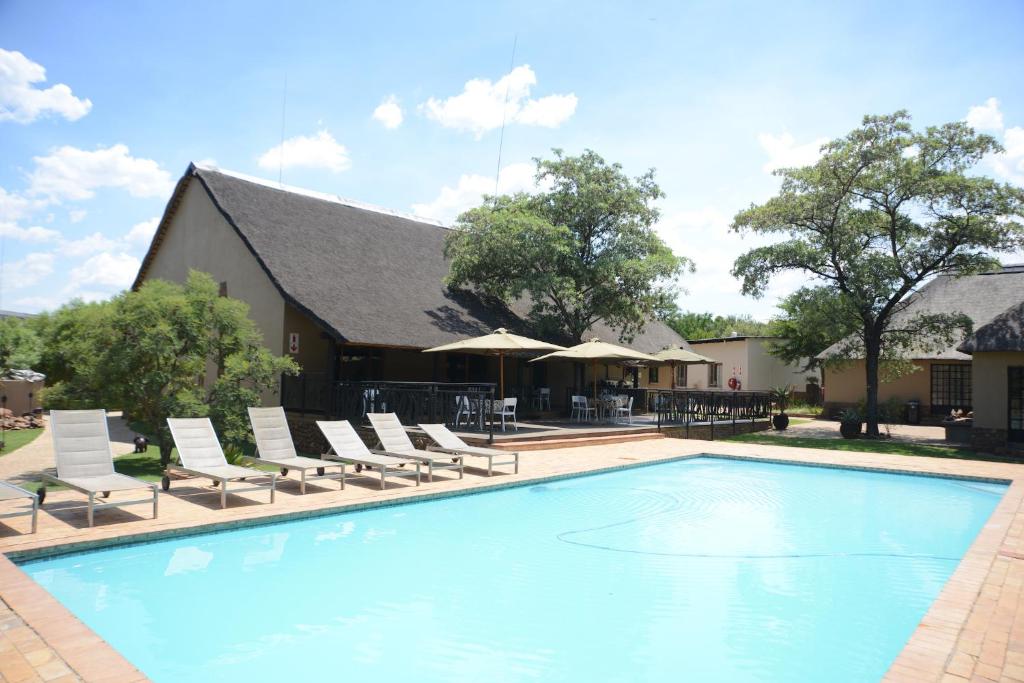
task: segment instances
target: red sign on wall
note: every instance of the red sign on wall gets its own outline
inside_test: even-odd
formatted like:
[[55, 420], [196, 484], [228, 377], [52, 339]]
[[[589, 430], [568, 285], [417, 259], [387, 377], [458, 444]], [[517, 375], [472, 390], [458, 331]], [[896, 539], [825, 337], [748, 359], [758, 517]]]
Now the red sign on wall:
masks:
[[289, 342], [288, 349], [289, 353], [293, 354], [297, 354], [299, 351], [299, 333], [290, 333], [289, 338]]

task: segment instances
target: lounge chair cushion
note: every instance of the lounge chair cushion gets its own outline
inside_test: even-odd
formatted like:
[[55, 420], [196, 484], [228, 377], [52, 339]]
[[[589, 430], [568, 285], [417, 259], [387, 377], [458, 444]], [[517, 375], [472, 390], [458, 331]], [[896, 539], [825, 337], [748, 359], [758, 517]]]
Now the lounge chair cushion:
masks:
[[61, 477], [60, 481], [86, 491], [97, 492], [127, 490], [153, 487], [155, 484], [136, 479], [122, 474], [113, 473], [94, 477]]

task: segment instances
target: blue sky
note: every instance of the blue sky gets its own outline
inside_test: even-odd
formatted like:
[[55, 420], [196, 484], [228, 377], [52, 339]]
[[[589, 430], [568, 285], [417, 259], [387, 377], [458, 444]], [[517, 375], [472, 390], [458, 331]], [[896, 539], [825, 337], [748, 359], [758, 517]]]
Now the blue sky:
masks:
[[660, 232], [676, 251], [695, 260], [699, 272], [683, 279], [683, 308], [770, 317], [776, 298], [800, 284], [800, 276], [782, 278], [762, 301], [743, 297], [728, 271], [736, 255], [753, 244], [727, 232], [736, 210], [769, 197], [778, 186], [771, 167], [811, 162], [821, 141], [855, 128], [863, 115], [907, 108], [920, 126], [966, 118], [1005, 142], [1007, 154], [984, 161], [981, 172], [1024, 185], [1024, 2], [580, 3], [561, 2], [415, 3], [258, 2], [96, 3], [0, 0], [0, 230], [4, 264], [0, 308], [34, 311], [53, 307], [74, 297], [103, 298], [130, 284], [174, 182], [193, 160], [276, 181], [286, 78], [283, 182], [448, 221], [494, 188], [500, 121], [506, 90], [509, 94], [500, 189], [528, 188], [531, 159], [559, 146], [572, 154], [591, 148], [637, 175], [652, 166], [666, 195]]

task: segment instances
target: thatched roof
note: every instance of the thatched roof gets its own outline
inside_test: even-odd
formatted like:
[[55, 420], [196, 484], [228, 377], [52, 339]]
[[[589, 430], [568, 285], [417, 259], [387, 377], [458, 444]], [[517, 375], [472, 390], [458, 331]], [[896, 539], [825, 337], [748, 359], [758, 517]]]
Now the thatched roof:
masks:
[[[229, 224], [233, 227], [285, 299], [317, 322], [323, 329], [345, 343], [427, 348], [504, 328], [523, 334], [536, 336], [522, 318], [526, 307], [515, 306], [518, 314], [497, 302], [483, 301], [473, 293], [451, 291], [442, 283], [449, 270], [442, 251], [448, 227], [331, 196], [293, 189], [283, 189], [265, 181], [192, 165], [179, 183], [174, 196], [179, 196], [189, 182], [199, 181]], [[639, 350], [653, 352], [671, 344], [685, 345], [685, 341], [663, 323], [652, 321], [632, 343]], [[134, 285], [140, 285], [179, 203], [173, 196]], [[618, 334], [600, 325], [589, 335], [616, 342]], [[548, 339], [555, 343], [565, 343], [564, 339]]]
[[[963, 313], [971, 319], [976, 330], [988, 323], [1005, 311], [1009, 305], [1019, 303], [1024, 296], [1024, 265], [1008, 265], [997, 271], [960, 277], [945, 275], [936, 277], [911, 296], [910, 304], [898, 314], [898, 318], [906, 318], [922, 313]], [[958, 340], [948, 347], [935, 352], [923, 351], [910, 354], [912, 359], [959, 360], [970, 360], [970, 356], [961, 351], [963, 340]], [[836, 352], [842, 342], [830, 347], [818, 355], [819, 359], [828, 358]]]
[[[958, 349], [964, 353], [1010, 351], [1024, 352], [1024, 301], [1021, 301], [976, 330]], [[1024, 292], [1018, 292], [1018, 296], [1024, 297]]]

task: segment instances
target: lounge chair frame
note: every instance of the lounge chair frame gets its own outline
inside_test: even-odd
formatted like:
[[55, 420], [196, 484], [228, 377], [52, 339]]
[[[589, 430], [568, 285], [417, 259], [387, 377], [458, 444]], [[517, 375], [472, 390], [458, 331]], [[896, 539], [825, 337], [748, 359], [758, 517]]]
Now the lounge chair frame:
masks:
[[[94, 527], [94, 512], [100, 509], [152, 503], [153, 520], [158, 517], [158, 502], [159, 490], [157, 485], [117, 473], [113, 465], [113, 454], [111, 450], [106, 411], [102, 409], [88, 410], [51, 410], [50, 415], [50, 424], [57, 474], [42, 473], [43, 484], [37, 493], [38, 505], [42, 506], [46, 497], [46, 483], [53, 483], [87, 495], [87, 519], [89, 527]], [[96, 493], [100, 494], [104, 499], [108, 498], [113, 490], [130, 490], [152, 488], [152, 498], [113, 501], [104, 503], [96, 503]], [[78, 450], [78, 462], [73, 462], [71, 455], [66, 454], [62, 443], [64, 439], [92, 440], [95, 448]], [[62, 433], [74, 425], [85, 425], [93, 428], [93, 433], [80, 436], [70, 436]], [[111, 486], [109, 479], [112, 475], [123, 482], [135, 482], [138, 486], [128, 485]], [[67, 470], [72, 468], [81, 472], [68, 475]], [[105, 451], [109, 461], [100, 454]], [[92, 487], [86, 484], [91, 481], [95, 483]], [[62, 467], [66, 474], [60, 475]], [[96, 442], [102, 439], [103, 446]]]
[[[162, 481], [162, 485], [165, 491], [169, 490], [172, 475], [183, 475], [191, 477], [212, 479], [214, 487], [220, 487], [221, 509], [227, 508], [228, 482], [244, 482], [250, 477], [270, 476], [270, 504], [275, 502], [277, 472], [266, 472], [252, 468], [231, 465], [227, 462], [212, 426], [208, 418], [169, 418], [167, 422], [178, 450], [182, 463], [171, 463], [167, 465]], [[214, 467], [230, 469], [236, 474], [217, 473], [213, 468], [189, 467], [183, 464], [187, 458], [182, 456], [184, 450], [179, 439], [179, 434], [175, 431], [190, 426], [185, 422], [193, 422], [193, 426], [205, 422], [212, 436], [212, 442], [220, 456], [221, 462]], [[259, 484], [232, 488], [231, 493], [239, 493], [266, 490], [267, 484]]]
[[[461, 438], [447, 429], [445, 424], [419, 424], [419, 426], [435, 443], [427, 447], [428, 451], [460, 456], [485, 458], [487, 462], [487, 476], [491, 477], [495, 466], [513, 465], [515, 474], [519, 473], [519, 453], [489, 448], [471, 446], [462, 442]], [[432, 432], [435, 427], [446, 431], [452, 437], [461, 444], [457, 447], [444, 447]], [[494, 458], [511, 457], [511, 460], [501, 460], [496, 462]]]
[[[289, 471], [294, 470], [300, 473], [300, 493], [305, 494], [307, 481], [326, 479], [339, 480], [340, 489], [344, 491], [346, 474], [344, 462], [326, 462], [322, 459], [316, 459], [299, 456], [295, 451], [283, 406], [263, 408], [249, 407], [248, 412], [250, 422], [256, 442], [256, 456], [243, 456], [242, 461], [253, 464], [260, 463], [278, 466], [282, 477], [287, 477]], [[287, 443], [275, 448], [269, 441], [268, 429], [280, 429], [288, 436]], [[257, 422], [264, 420], [274, 421], [278, 424], [257, 427]], [[326, 468], [337, 468], [341, 471], [337, 473], [326, 473]], [[310, 470], [317, 472], [315, 475], [307, 475]]]
[[7, 482], [0, 481], [0, 489], [9, 492], [10, 497], [0, 498], [0, 500], [17, 500], [27, 498], [31, 500], [31, 505], [27, 508], [22, 508], [12, 512], [7, 512], [0, 514], [0, 519], [4, 519], [31, 515], [31, 533], [36, 533], [37, 529], [39, 501], [38, 495]]
[[[433, 456], [431, 451], [416, 449], [403, 426], [395, 413], [370, 413], [367, 415], [378, 438], [378, 448], [374, 451], [392, 457], [414, 459], [428, 466], [428, 481], [432, 483], [434, 470], [454, 470], [458, 472], [460, 480], [464, 477], [464, 463], [461, 455], [449, 454], [454, 462], [445, 462]], [[380, 429], [399, 427], [408, 447], [404, 443], [400, 445], [401, 450], [391, 450], [385, 444], [385, 438]], [[390, 422], [394, 424], [386, 424]]]
[[[318, 426], [329, 444], [328, 450], [320, 456], [324, 460], [342, 463], [344, 472], [344, 464], [352, 464], [358, 473], [361, 468], [371, 469], [377, 466], [380, 476], [380, 489], [384, 489], [386, 485], [386, 477], [390, 475], [398, 477], [415, 477], [417, 487], [421, 482], [421, 465], [419, 460], [368, 450], [363, 443], [364, 454], [351, 451], [339, 454], [332, 436], [342, 436], [327, 433], [344, 423], [352, 434], [344, 436], [353, 437], [362, 443], [351, 424], [344, 420], [339, 421], [317, 421]], [[403, 465], [415, 465], [415, 470], [405, 470]]]

